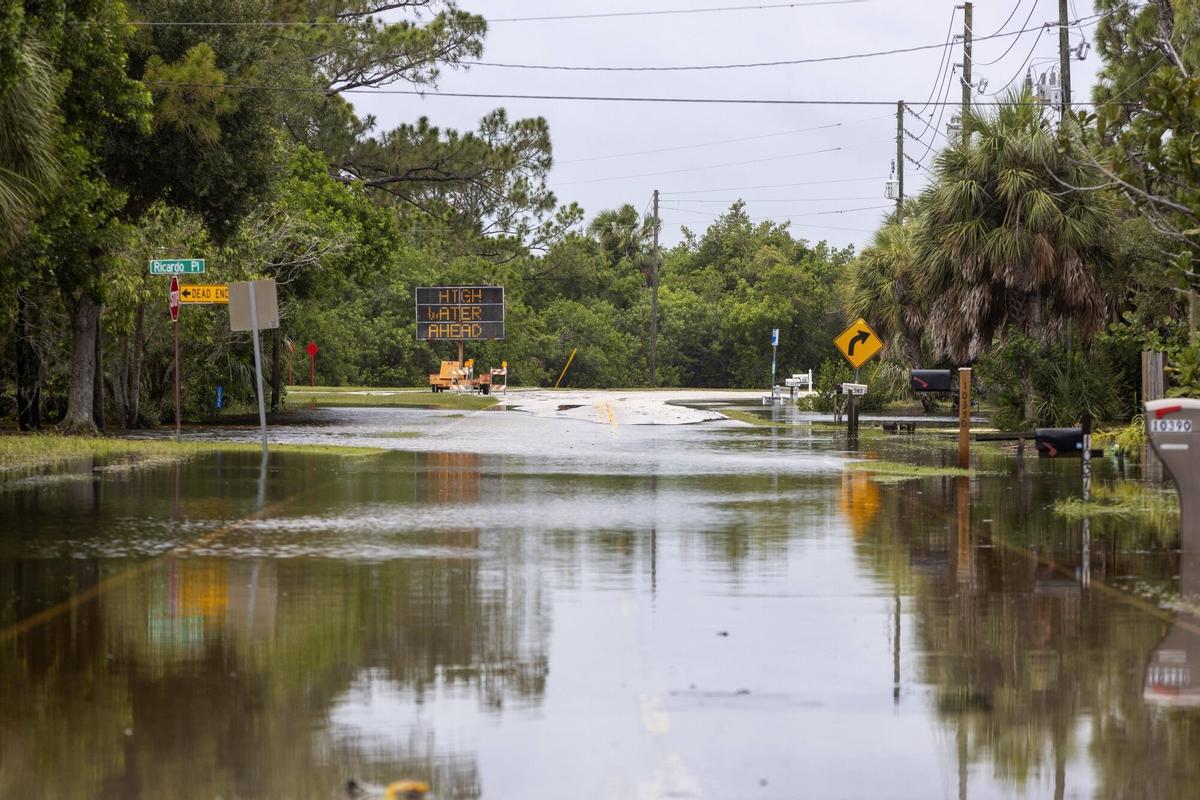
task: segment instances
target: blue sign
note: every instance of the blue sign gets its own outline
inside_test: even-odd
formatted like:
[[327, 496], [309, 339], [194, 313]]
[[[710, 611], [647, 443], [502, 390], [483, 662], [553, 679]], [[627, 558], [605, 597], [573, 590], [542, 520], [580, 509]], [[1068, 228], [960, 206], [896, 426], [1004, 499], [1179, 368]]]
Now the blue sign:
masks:
[[216, 396], [216, 409], [220, 410], [223, 406], [223, 387], [218, 385]]
[[775, 327], [772, 331], [771, 340], [771, 344], [773, 347], [778, 346], [779, 342], [779, 329]]

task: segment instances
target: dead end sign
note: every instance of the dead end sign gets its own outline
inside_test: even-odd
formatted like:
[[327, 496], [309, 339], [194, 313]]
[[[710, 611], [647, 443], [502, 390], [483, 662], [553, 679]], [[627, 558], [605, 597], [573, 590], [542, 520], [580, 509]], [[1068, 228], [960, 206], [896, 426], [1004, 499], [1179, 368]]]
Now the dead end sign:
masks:
[[180, 302], [186, 304], [227, 304], [229, 300], [228, 286], [224, 284], [182, 284], [180, 288]]

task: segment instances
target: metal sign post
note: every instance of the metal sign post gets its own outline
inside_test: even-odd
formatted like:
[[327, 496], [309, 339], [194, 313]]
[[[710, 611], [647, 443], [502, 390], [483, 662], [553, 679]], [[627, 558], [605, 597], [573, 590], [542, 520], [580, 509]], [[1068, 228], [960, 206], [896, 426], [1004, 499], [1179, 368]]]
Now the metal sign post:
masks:
[[772, 351], [771, 374], [771, 386], [772, 394], [774, 397], [776, 382], [776, 363], [777, 349], [779, 341], [779, 328], [773, 328], [771, 338]]
[[264, 463], [268, 453], [268, 445], [259, 335], [260, 329], [277, 329], [279, 325], [279, 315], [275, 280], [269, 279], [229, 284], [230, 327], [234, 331], [250, 331], [252, 335], [255, 365], [257, 400], [261, 429]]
[[265, 461], [268, 454], [268, 446], [261, 362], [261, 347], [259, 337], [259, 329], [255, 282], [250, 282], [248, 290], [255, 364], [257, 400], [262, 438], [263, 456]]
[[313, 342], [311, 339], [306, 348], [306, 351], [310, 358], [310, 387], [315, 386], [315, 357], [319, 350], [314, 340]]
[[169, 307], [173, 325], [174, 345], [174, 386], [175, 408], [175, 430], [177, 438], [181, 432], [180, 350], [179, 324], [180, 289], [177, 277], [172, 276], [169, 289]]

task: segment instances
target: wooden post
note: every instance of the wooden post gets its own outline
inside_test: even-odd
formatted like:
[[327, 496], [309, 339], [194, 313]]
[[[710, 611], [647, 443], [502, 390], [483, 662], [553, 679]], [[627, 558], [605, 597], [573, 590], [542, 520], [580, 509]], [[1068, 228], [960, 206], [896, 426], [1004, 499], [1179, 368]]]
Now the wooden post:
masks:
[[851, 441], [857, 436], [857, 396], [851, 392], [847, 394], [847, 431], [848, 437]]
[[973, 576], [972, 557], [971, 522], [969, 488], [970, 479], [964, 476], [957, 479], [956, 503], [957, 507], [957, 551], [956, 578], [958, 582], [969, 583]]
[[1081, 461], [1082, 465], [1082, 498], [1085, 503], [1090, 501], [1092, 476], [1091, 457], [1091, 437], [1092, 419], [1090, 413], [1085, 412], [1082, 421], [1082, 443], [1083, 449]]
[[971, 368], [959, 368], [959, 375], [959, 467], [963, 469], [970, 469], [970, 413], [971, 391]]
[[457, 341], [458, 351], [458, 362], [461, 367], [465, 362], [465, 341]]

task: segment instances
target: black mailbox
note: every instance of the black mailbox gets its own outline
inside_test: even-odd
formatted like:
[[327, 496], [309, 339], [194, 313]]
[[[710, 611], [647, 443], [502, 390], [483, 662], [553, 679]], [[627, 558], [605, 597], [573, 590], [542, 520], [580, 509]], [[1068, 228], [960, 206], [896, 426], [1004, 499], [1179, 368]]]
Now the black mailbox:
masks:
[[1036, 448], [1040, 456], [1052, 458], [1064, 456], [1081, 456], [1083, 448], [1083, 428], [1040, 428], [1035, 430], [1035, 440]]
[[951, 392], [951, 370], [912, 370], [910, 376], [910, 384], [913, 392]]

